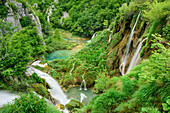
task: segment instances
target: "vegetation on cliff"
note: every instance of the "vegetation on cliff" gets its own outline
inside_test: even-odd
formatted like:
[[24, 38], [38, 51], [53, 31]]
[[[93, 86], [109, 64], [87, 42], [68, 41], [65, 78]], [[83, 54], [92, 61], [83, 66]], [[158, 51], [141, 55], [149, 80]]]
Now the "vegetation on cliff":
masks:
[[[126, 112], [139, 112], [143, 113], [148, 112], [158, 113], [163, 112], [169, 112], [169, 108], [170, 94], [169, 90], [170, 70], [170, 19], [170, 4], [169, 0], [90, 0], [71, 0], [59, 1], [59, 5], [50, 0], [45, 1], [37, 0], [30, 0], [26, 2], [25, 0], [16, 0], [22, 3], [24, 7], [30, 8], [30, 13], [35, 12], [39, 19], [41, 24], [43, 36], [38, 35], [36, 24], [27, 16], [20, 18], [22, 29], [16, 32], [15, 27], [11, 27], [11, 24], [6, 22], [1, 19], [6, 19], [7, 14], [3, 12], [9, 9], [4, 5], [6, 1], [0, 1], [0, 81], [0, 88], [4, 88], [10, 86], [18, 90], [24, 91], [27, 87], [26, 83], [29, 83], [33, 88], [37, 92], [43, 96], [48, 98], [49, 94], [47, 90], [48, 86], [44, 80], [39, 78], [35, 75], [28, 77], [24, 74], [27, 65], [34, 59], [41, 58], [46, 54], [58, 49], [71, 49], [75, 44], [66, 42], [60, 34], [58, 28], [60, 28], [68, 30], [75, 34], [87, 36], [92, 36], [95, 32], [95, 36], [90, 42], [86, 44], [84, 48], [69, 58], [65, 59], [56, 59], [48, 63], [49, 66], [44, 69], [51, 73], [52, 76], [59, 81], [60, 85], [66, 88], [70, 85], [80, 85], [82, 81], [82, 77], [83, 73], [88, 88], [93, 88], [98, 95], [91, 100], [88, 106], [78, 109], [71, 108], [71, 110], [81, 112], [103, 113], [108, 112], [115, 112], [119, 113]], [[127, 43], [137, 17], [141, 10], [141, 15], [137, 24], [130, 46], [129, 57], [125, 66], [125, 71], [126, 71], [137, 48], [137, 45], [140, 39], [148, 38], [143, 44], [140, 54], [140, 63], [136, 66], [128, 73], [123, 77], [120, 72], [119, 67], [126, 48]], [[24, 98], [34, 98], [31, 101], [37, 110], [48, 111], [46, 105], [45, 101], [36, 97], [32, 94], [22, 96], [19, 100], [18, 98], [13, 105], [7, 105], [2, 111], [8, 110], [11, 112], [17, 108], [17, 110], [27, 110], [23, 108], [29, 107], [28, 109], [35, 110], [29, 106], [24, 105], [28, 104]], [[61, 19], [63, 11], [67, 11], [69, 13], [69, 17]], [[50, 22], [46, 21], [51, 7], [53, 12], [49, 18]], [[19, 101], [23, 101], [23, 105], [18, 104]], [[39, 104], [43, 106], [36, 105], [37, 101], [42, 103]]]

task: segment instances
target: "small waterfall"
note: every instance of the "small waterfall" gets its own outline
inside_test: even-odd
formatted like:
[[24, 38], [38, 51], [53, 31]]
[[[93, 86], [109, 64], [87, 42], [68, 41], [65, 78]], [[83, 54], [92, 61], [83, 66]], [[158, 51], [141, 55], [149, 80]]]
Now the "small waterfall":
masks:
[[87, 96], [85, 94], [81, 93], [80, 96], [81, 96], [80, 101], [81, 102], [85, 99], [83, 98], [87, 98]]
[[[30, 10], [34, 13], [33, 14], [29, 14], [29, 16], [31, 20], [31, 21], [35, 23], [38, 30], [39, 35], [43, 37], [41, 25], [39, 18], [36, 14], [34, 10], [32, 9]], [[27, 2], [26, 2], [29, 7], [31, 7], [31, 5]]]
[[108, 45], [111, 41], [111, 33], [109, 36]]
[[131, 43], [132, 37], [133, 37], [136, 26], [141, 13], [141, 11], [140, 11], [137, 18], [132, 30], [127, 44], [126, 47], [126, 49], [121, 61], [120, 68], [119, 66], [120, 71], [123, 76], [125, 75], [125, 67], [127, 59], [129, 55], [129, 50]]
[[91, 42], [91, 40], [95, 37], [95, 33], [94, 33], [90, 41], [89, 39], [87, 42]]
[[95, 33], [94, 33], [91, 39], [93, 39], [95, 37]]
[[[57, 100], [59, 100], [61, 104], [65, 105], [71, 100], [68, 100], [66, 95], [64, 93], [60, 86], [55, 79], [53, 79], [50, 75], [39, 70], [33, 67], [30, 67], [31, 69], [32, 70], [40, 77], [46, 80], [46, 81], [49, 85], [51, 89], [48, 89], [49, 93], [50, 91], [51, 96]], [[62, 112], [67, 113], [68, 113], [68, 110], [66, 109]], [[38, 62], [34, 63], [37, 64], [37, 63]]]
[[78, 90], [82, 90], [82, 86], [83, 84], [81, 83], [84, 83], [84, 90], [87, 90], [86, 85], [86, 83], [84, 79], [84, 73], [82, 76], [83, 81], [81, 82], [80, 89]]
[[73, 63], [73, 66], [71, 70], [70, 71], [70, 75], [72, 75], [73, 69], [74, 71], [75, 63]]
[[50, 18], [49, 17], [51, 16], [52, 12], [52, 8], [50, 6], [47, 18], [47, 22], [50, 23]]
[[127, 72], [128, 74], [130, 70], [136, 65], [137, 65], [138, 62], [140, 57], [140, 53], [142, 46], [143, 42], [148, 38], [146, 38], [142, 40], [137, 47], [137, 48], [132, 59], [128, 68]]

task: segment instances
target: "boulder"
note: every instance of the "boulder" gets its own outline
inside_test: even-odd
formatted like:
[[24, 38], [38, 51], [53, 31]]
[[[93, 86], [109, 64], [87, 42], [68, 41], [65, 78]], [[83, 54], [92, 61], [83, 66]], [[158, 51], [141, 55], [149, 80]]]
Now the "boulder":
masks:
[[70, 110], [73, 110], [75, 108], [81, 108], [85, 105], [79, 101], [75, 99], [71, 99], [69, 103], [65, 105], [66, 108]]
[[63, 104], [58, 104], [54, 107], [61, 110], [62, 110], [66, 109], [65, 108]]

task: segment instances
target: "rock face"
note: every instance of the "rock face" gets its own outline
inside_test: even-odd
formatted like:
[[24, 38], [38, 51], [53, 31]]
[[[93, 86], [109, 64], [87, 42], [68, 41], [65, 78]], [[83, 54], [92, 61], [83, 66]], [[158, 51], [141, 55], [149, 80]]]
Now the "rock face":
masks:
[[[117, 74], [117, 76], [121, 75], [119, 68], [120, 64], [121, 64], [121, 60], [125, 51], [126, 47], [126, 45], [128, 41], [131, 31], [132, 27], [133, 27], [134, 23], [133, 19], [136, 19], [132, 17], [123, 22], [124, 21], [115, 24], [114, 29], [112, 33], [113, 33], [112, 36], [113, 34], [112, 40], [109, 44], [109, 50], [107, 60], [107, 64], [109, 68], [110, 66], [110, 70], [114, 70], [116, 76]], [[142, 21], [142, 19], [140, 19], [137, 26], [135, 31], [134, 34], [133, 38], [132, 38], [130, 47], [129, 52], [129, 58], [128, 56], [127, 61], [125, 67], [125, 72], [126, 72], [133, 56], [137, 47], [137, 43], [138, 41], [144, 33], [145, 32], [147, 31], [147, 26], [148, 26], [145, 21]]]
[[19, 30], [21, 29], [21, 25], [19, 19], [15, 14], [14, 16], [14, 13], [11, 7], [10, 8], [8, 4], [5, 5], [9, 8], [8, 12], [9, 12], [7, 16], [6, 21], [11, 22], [12, 23], [12, 27], [17, 27], [19, 28], [14, 31]]
[[[20, 23], [20, 19], [25, 16], [29, 16], [32, 22], [35, 23], [36, 26], [38, 30], [37, 31], [40, 36], [43, 36], [41, 25], [40, 21], [38, 17], [34, 11], [35, 10], [32, 10], [33, 14], [29, 14], [29, 10], [31, 10], [29, 7], [25, 8], [24, 9], [22, 3], [19, 3], [14, 0], [10, 0], [9, 2], [14, 3], [15, 7], [17, 7], [18, 11], [17, 9], [17, 12], [14, 13], [14, 12], [10, 6], [9, 6], [7, 2], [6, 5], [9, 9], [8, 14], [6, 19], [4, 19], [4, 20], [12, 23], [12, 27], [17, 27], [19, 28], [14, 31], [16, 31], [21, 29], [22, 28]], [[29, 5], [31, 7], [28, 3], [27, 5]]]

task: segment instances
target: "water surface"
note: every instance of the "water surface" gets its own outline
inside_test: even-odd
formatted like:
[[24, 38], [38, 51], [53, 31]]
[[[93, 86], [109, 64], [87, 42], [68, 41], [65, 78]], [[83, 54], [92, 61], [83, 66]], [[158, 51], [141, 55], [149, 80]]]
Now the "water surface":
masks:
[[90, 89], [85, 90], [87, 91], [83, 90], [78, 90], [81, 88], [79, 87], [73, 87], [69, 89], [66, 93], [68, 99], [74, 98], [75, 99], [79, 100], [79, 102], [81, 97], [80, 94], [82, 93], [86, 95], [88, 97], [86, 98], [81, 102], [87, 106], [90, 100], [95, 96], [97, 95]]

